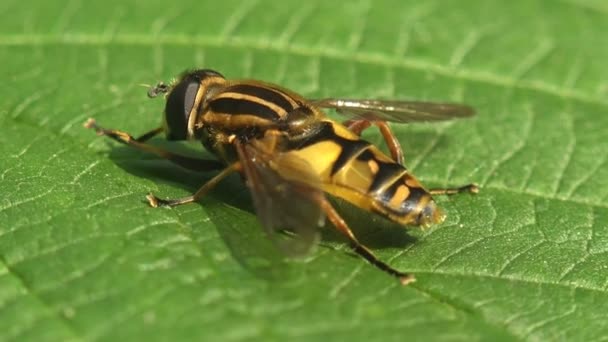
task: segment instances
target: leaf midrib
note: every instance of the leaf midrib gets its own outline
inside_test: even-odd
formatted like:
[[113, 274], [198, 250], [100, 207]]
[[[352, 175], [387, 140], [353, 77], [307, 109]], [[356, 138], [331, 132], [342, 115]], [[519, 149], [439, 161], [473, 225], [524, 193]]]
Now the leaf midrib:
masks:
[[327, 46], [312, 47], [294, 43], [273, 42], [270, 38], [266, 39], [239, 37], [226, 39], [210, 36], [199, 36], [156, 34], [109, 34], [105, 35], [82, 33], [68, 33], [55, 35], [25, 34], [0, 35], [0, 46], [8, 47], [13, 46], [66, 45], [81, 46], [93, 46], [122, 45], [156, 47], [167, 45], [177, 46], [251, 49], [283, 53], [287, 52], [296, 55], [306, 57], [318, 57], [389, 67], [397, 67], [420, 71], [431, 71], [441, 76], [511, 89], [527, 90], [557, 97], [567, 100], [608, 107], [608, 99], [604, 97], [595, 97], [578, 90], [564, 88], [538, 80], [530, 81], [507, 76], [503, 76], [486, 71], [475, 70], [461, 66], [457, 68], [442, 64], [431, 63], [421, 59], [377, 53], [353, 51]]

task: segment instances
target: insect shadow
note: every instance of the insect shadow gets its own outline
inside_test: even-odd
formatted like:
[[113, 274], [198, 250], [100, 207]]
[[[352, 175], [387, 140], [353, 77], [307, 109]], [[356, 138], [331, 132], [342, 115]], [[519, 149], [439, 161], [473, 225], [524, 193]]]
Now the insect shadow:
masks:
[[[242, 267], [263, 278], [284, 278], [284, 272], [290, 268], [285, 266], [285, 258], [266, 236], [261, 227], [255, 229], [254, 225], [260, 225], [255, 216], [255, 212], [248, 189], [238, 175], [233, 175], [225, 179], [200, 202], [192, 205], [203, 206], [210, 219], [218, 229], [218, 233], [235, 259]], [[200, 173], [184, 169], [170, 162], [125, 146], [113, 146], [108, 156], [122, 169], [135, 176], [149, 179], [162, 183], [169, 183], [190, 193], [194, 192], [218, 171]], [[408, 234], [407, 228], [357, 208], [343, 200], [330, 198], [350, 226], [361, 243], [372, 249], [393, 248], [404, 248], [416, 241], [416, 238]], [[195, 157], [210, 159], [214, 158], [211, 154], [194, 150], [194, 148], [180, 143], [171, 143], [156, 138], [154, 144], [178, 153]], [[339, 233], [331, 229], [331, 223], [326, 223], [325, 228], [320, 228], [321, 236], [320, 246], [338, 246], [347, 242]], [[243, 211], [252, 214], [245, 225], [241, 220], [235, 222], [228, 216], [237, 215]], [[146, 193], [142, 193], [142, 210], [163, 210], [150, 208], [145, 197]], [[427, 137], [420, 138], [416, 132], [408, 141], [425, 141], [417, 139], [431, 139]], [[162, 198], [167, 197], [164, 193], [156, 193]], [[427, 132], [418, 134], [427, 136]]]

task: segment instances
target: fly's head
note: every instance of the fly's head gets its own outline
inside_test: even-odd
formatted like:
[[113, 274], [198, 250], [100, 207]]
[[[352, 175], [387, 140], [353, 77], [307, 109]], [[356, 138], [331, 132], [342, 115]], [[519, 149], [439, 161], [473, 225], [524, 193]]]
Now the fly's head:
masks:
[[150, 88], [148, 92], [149, 97], [156, 97], [161, 94], [165, 94], [166, 100], [164, 115], [164, 128], [167, 140], [185, 140], [194, 137], [196, 122], [201, 110], [204, 106], [206, 99], [220, 86], [225, 83], [225, 78], [218, 72], [208, 69], [199, 69], [185, 72], [175, 81], [171, 85], [167, 85], [162, 82]]

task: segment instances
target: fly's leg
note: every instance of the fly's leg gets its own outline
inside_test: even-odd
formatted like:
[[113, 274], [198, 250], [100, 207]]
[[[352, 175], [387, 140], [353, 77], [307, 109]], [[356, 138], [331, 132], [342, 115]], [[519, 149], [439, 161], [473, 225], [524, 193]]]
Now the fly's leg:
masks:
[[449, 195], [461, 193], [465, 193], [466, 192], [475, 194], [479, 192], [479, 188], [476, 184], [472, 183], [467, 185], [455, 188], [444, 188], [430, 189], [428, 192], [432, 195]]
[[348, 120], [343, 122], [344, 127], [345, 126], [354, 133], [360, 136], [363, 131], [371, 126], [371, 121], [365, 120]]
[[173, 199], [161, 199], [155, 196], [151, 193], [146, 197], [152, 207], [172, 207], [185, 204], [191, 203], [197, 201], [205, 195], [219, 183], [223, 179], [227, 176], [236, 171], [240, 171], [242, 167], [241, 166], [240, 162], [236, 162], [223, 170], [218, 174], [208, 181], [197, 190], [193, 195], [181, 198]]
[[137, 138], [133, 138], [130, 134], [122, 131], [102, 128], [96, 124], [95, 120], [90, 119], [83, 125], [87, 128], [94, 129], [98, 135], [104, 135], [119, 142], [133, 147], [137, 149], [151, 153], [168, 160], [184, 168], [196, 171], [205, 171], [218, 170], [225, 166], [217, 160], [208, 160], [193, 158], [181, 155], [144, 143], [146, 141], [163, 131], [162, 127], [156, 128], [148, 132]]
[[161, 127], [155, 128], [135, 139], [137, 142], [141, 142], [142, 143], [161, 133], [164, 130], [162, 126]]
[[373, 124], [379, 129], [385, 141], [393, 159], [399, 163], [399, 164], [404, 165], [404, 156], [403, 151], [399, 142], [392, 131], [386, 121], [382, 121], [356, 120], [349, 120], [344, 123], [344, 125], [357, 135], [361, 135], [362, 132]]
[[366, 247], [359, 242], [350, 229], [344, 220], [336, 211], [328, 200], [324, 198], [320, 199], [320, 204], [330, 222], [335, 226], [337, 230], [348, 238], [351, 247], [355, 252], [377, 268], [389, 274], [398, 278], [402, 285], [406, 285], [416, 280], [413, 275], [401, 272], [397, 270], [380, 260]]

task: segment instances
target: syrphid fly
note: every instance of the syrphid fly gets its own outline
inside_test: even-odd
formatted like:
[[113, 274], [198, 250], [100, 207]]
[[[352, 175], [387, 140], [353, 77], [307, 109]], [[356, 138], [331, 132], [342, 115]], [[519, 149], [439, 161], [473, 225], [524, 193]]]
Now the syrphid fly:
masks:
[[[425, 226], [442, 222], [445, 216], [431, 196], [467, 192], [475, 193], [479, 190], [475, 183], [456, 188], [427, 190], [405, 167], [402, 149], [387, 122], [404, 123], [419, 121], [438, 121], [472, 116], [475, 112], [468, 106], [449, 103], [330, 98], [322, 99], [307, 99], [294, 92], [273, 84], [255, 80], [228, 80], [218, 72], [206, 68], [185, 72], [170, 84], [159, 83], [148, 90], [148, 97], [165, 96], [164, 124], [136, 138], [123, 131], [101, 128], [92, 118], [84, 125], [120, 142], [167, 159], [185, 168], [202, 171], [221, 170], [218, 174], [204, 184], [191, 196], [175, 199], [161, 199], [151, 194], [146, 197], [152, 207], [175, 206], [197, 201], [229, 174], [236, 172], [241, 174], [250, 190], [257, 216], [269, 235], [275, 239], [277, 231], [289, 230], [297, 235], [289, 245], [280, 244], [284, 250], [296, 253], [306, 252], [317, 240], [319, 228], [328, 220], [349, 242], [354, 251], [376, 267], [396, 277], [405, 285], [415, 279], [412, 275], [395, 269], [377, 258], [367, 247], [360, 243], [347, 224], [327, 198], [327, 194], [340, 198], [368, 212], [372, 212], [400, 225]], [[159, 133], [164, 133], [168, 140], [200, 140], [205, 148], [217, 156], [217, 160], [195, 159], [144, 143]], [[388, 147], [390, 156], [360, 137], [362, 131], [372, 126], [378, 128]], [[345, 117], [345, 122], [339, 123], [328, 118], [323, 109], [333, 109]]]

